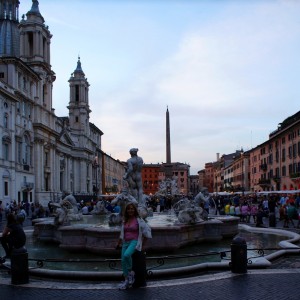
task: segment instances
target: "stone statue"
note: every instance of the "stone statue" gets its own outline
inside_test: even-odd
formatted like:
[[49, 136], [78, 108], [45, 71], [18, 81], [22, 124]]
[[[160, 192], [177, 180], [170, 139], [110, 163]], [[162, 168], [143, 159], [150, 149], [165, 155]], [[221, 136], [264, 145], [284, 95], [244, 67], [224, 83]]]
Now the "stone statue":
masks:
[[203, 188], [195, 197], [194, 199], [195, 203], [199, 205], [199, 207], [201, 203], [206, 204], [206, 205], [209, 204], [210, 196], [208, 192], [207, 188]]
[[104, 200], [99, 200], [96, 204], [94, 208], [91, 212], [91, 214], [100, 215], [104, 215], [108, 213], [108, 210], [106, 208], [106, 201]]
[[120, 206], [120, 213], [122, 216], [124, 215], [125, 207], [128, 203], [132, 203], [136, 206], [138, 206], [138, 202], [137, 201], [133, 196], [129, 194], [129, 192], [127, 188], [123, 188], [120, 194], [115, 198], [111, 201], [111, 205], [113, 206], [117, 205]]
[[140, 203], [142, 203], [143, 199], [143, 191], [142, 180], [142, 176], [141, 172], [143, 164], [143, 159], [137, 155], [138, 150], [137, 148], [133, 148], [129, 150], [131, 157], [131, 158], [127, 160], [127, 168], [126, 172], [123, 177], [124, 180], [128, 182], [129, 193]]
[[51, 205], [54, 209], [54, 217], [55, 215], [54, 221], [55, 225], [59, 226], [60, 225], [68, 224], [69, 222], [70, 221], [75, 220], [77, 221], [82, 220], [82, 214], [78, 211], [77, 202], [74, 196], [73, 195], [69, 195], [62, 199], [59, 204], [57, 203], [52, 203]]

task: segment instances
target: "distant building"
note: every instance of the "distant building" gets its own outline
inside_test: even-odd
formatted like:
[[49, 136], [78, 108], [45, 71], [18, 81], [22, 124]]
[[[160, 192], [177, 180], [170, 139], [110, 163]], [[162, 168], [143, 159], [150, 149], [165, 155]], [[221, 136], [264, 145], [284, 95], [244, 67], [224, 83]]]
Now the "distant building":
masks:
[[250, 192], [273, 191], [278, 191], [287, 192], [293, 190], [300, 190], [300, 111], [286, 119], [278, 125], [278, 128], [269, 135], [269, 139], [263, 143], [248, 151], [239, 150], [234, 153], [221, 156], [216, 162], [212, 162], [205, 164], [204, 186], [208, 187], [210, 192], [220, 192], [224, 191], [233, 192]]
[[161, 165], [159, 164], [144, 164], [142, 169], [142, 173], [143, 189], [144, 194], [150, 195], [154, 195], [158, 190], [159, 188], [159, 173], [161, 169]]

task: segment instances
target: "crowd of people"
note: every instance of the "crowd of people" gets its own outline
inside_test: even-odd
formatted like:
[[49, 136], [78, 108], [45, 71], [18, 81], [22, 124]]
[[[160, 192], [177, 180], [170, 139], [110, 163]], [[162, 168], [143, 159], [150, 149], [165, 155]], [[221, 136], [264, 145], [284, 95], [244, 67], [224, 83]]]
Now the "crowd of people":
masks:
[[240, 195], [220, 196], [216, 195], [212, 197], [212, 209], [215, 209], [215, 214], [236, 216], [240, 218], [240, 222], [250, 223], [252, 221], [258, 226], [264, 226], [264, 218], [268, 218], [270, 220], [278, 220], [283, 221], [283, 227], [287, 228], [290, 226], [300, 228], [300, 194], [272, 194], [257, 196], [256, 194], [248, 195]]

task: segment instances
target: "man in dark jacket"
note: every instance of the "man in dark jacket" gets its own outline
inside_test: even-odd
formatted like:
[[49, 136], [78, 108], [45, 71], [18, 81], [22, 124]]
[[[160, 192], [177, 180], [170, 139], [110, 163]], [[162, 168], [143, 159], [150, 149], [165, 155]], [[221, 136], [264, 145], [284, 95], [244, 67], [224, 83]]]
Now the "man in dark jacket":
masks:
[[1, 243], [5, 251], [6, 255], [2, 260], [6, 261], [5, 260], [5, 258], [10, 258], [12, 250], [14, 249], [18, 249], [24, 246], [26, 242], [26, 236], [21, 224], [18, 223], [14, 214], [10, 213], [7, 217], [7, 224], [2, 233], [2, 237], [0, 237]]

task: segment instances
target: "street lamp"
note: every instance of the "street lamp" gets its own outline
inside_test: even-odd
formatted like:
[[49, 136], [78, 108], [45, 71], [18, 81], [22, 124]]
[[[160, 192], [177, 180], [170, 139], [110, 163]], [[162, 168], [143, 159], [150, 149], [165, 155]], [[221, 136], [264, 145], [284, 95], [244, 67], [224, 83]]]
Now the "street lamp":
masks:
[[92, 165], [94, 169], [95, 175], [95, 185], [93, 185], [94, 200], [97, 200], [98, 190], [99, 192], [98, 183], [98, 166], [99, 168], [98, 157], [96, 156], [95, 155]]

